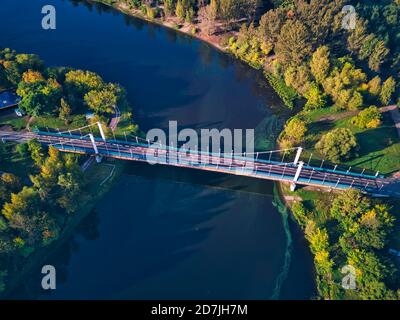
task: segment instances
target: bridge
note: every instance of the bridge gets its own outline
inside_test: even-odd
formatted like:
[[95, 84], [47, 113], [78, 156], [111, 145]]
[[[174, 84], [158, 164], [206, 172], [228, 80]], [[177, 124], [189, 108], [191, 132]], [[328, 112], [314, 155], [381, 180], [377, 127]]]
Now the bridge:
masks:
[[[349, 167], [346, 171], [335, 166], [332, 168], [324, 167], [324, 160], [319, 167], [300, 160], [303, 149], [300, 147], [291, 149], [260, 152], [256, 152], [252, 154], [216, 153], [200, 151], [195, 151], [163, 145], [137, 137], [129, 138], [125, 135], [125, 140], [106, 139], [100, 123], [73, 130], [62, 132], [56, 132], [36, 130], [32, 132], [18, 132], [0, 131], [0, 138], [3, 142], [10, 141], [20, 143], [35, 139], [44, 145], [54, 147], [61, 151], [95, 156], [99, 163], [103, 157], [134, 161], [155, 163], [163, 165], [210, 171], [289, 183], [292, 191], [299, 185], [330, 189], [343, 190], [354, 188], [376, 196], [400, 196], [400, 193], [393, 192], [389, 186], [390, 182], [377, 173], [356, 172]], [[293, 154], [294, 160], [285, 160], [286, 154]], [[94, 125], [101, 137], [96, 137], [92, 129]], [[85, 134], [84, 129], [90, 129], [90, 133]]]

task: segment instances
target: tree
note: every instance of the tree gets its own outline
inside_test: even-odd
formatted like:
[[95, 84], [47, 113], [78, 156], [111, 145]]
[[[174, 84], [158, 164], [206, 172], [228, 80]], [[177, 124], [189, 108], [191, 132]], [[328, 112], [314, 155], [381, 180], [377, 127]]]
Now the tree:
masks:
[[330, 211], [332, 216], [339, 221], [353, 221], [357, 219], [362, 213], [368, 210], [370, 206], [370, 202], [368, 198], [364, 196], [359, 190], [354, 189], [350, 189], [343, 192], [341, 192], [334, 200]]
[[34, 139], [35, 140], [30, 140], [28, 143], [28, 148], [31, 154], [31, 157], [37, 166], [39, 167], [44, 163], [45, 157], [44, 151], [41, 145], [38, 141]]
[[368, 91], [370, 95], [374, 98], [378, 98], [380, 95], [382, 89], [381, 84], [381, 79], [379, 76], [375, 76], [374, 78], [369, 81], [368, 86]]
[[285, 128], [280, 138], [281, 143], [283, 143], [285, 147], [292, 147], [302, 142], [307, 131], [307, 127], [305, 122], [297, 117], [293, 117], [295, 118], [290, 119], [285, 126]]
[[260, 25], [259, 27], [261, 36], [265, 41], [269, 41], [275, 44], [280, 36], [281, 29], [285, 23], [287, 18], [286, 13], [288, 11], [282, 8], [277, 8], [277, 9], [269, 11], [262, 16], [260, 20]]
[[15, 148], [15, 150], [19, 153], [22, 158], [25, 158], [28, 154], [29, 150], [28, 148], [28, 144], [26, 143], [22, 143], [18, 144]]
[[175, 0], [165, 0], [163, 1], [164, 5], [164, 11], [167, 16], [172, 16], [175, 11], [175, 9], [176, 5]]
[[375, 45], [369, 57], [368, 63], [369, 67], [372, 71], [379, 72], [381, 68], [381, 66], [386, 60], [387, 56], [388, 56], [390, 51], [386, 46], [384, 41], [378, 41]]
[[323, 82], [323, 87], [328, 94], [332, 96], [333, 101], [338, 109], [342, 109], [355, 110], [359, 108], [363, 105], [364, 101], [362, 94], [358, 90], [359, 87], [366, 86], [367, 75], [360, 69], [356, 68], [352, 59], [348, 57], [344, 57], [335, 61], [335, 68], [327, 78]]
[[71, 108], [67, 102], [66, 102], [64, 98], [62, 98], [60, 102], [59, 117], [62, 120], [67, 124], [69, 120], [70, 116], [72, 112]]
[[233, 21], [238, 20], [242, 18], [250, 19], [250, 18], [254, 13], [257, 7], [257, 0], [219, 0], [219, 8], [218, 12], [221, 19], [229, 23]]
[[337, 32], [336, 20], [341, 17], [341, 11], [346, 1], [340, 0], [296, 0], [295, 3], [296, 17], [300, 20], [304, 22], [309, 29], [312, 35], [312, 39], [313, 43], [324, 43]]
[[45, 82], [45, 79], [42, 74], [38, 71], [32, 71], [30, 68], [29, 70], [23, 73], [22, 76], [22, 81], [26, 82], [26, 83]]
[[366, 20], [360, 18], [356, 20], [356, 24], [354, 30], [351, 30], [351, 32], [347, 39], [347, 46], [349, 50], [353, 53], [359, 53], [361, 49], [364, 45], [366, 43], [366, 39], [368, 35], [367, 32]]
[[65, 76], [65, 82], [68, 93], [79, 96], [83, 97], [87, 93], [92, 90], [97, 90], [101, 89], [104, 85], [104, 83], [100, 76], [93, 72], [80, 70], [74, 70], [66, 73]]
[[305, 95], [310, 89], [312, 83], [311, 82], [311, 75], [309, 67], [305, 65], [300, 65], [302, 66], [291, 66], [286, 69], [284, 76], [286, 85], [295, 89], [296, 89], [296, 91], [302, 95]]
[[341, 235], [340, 244], [347, 255], [357, 248], [370, 249], [368, 248], [382, 249], [385, 244], [387, 236], [394, 226], [394, 217], [390, 214], [387, 206], [374, 203], [366, 197], [358, 190], [352, 189], [339, 194], [332, 203], [331, 212], [332, 217], [339, 222], [341, 230]]
[[327, 159], [337, 164], [341, 159], [348, 159], [352, 157], [354, 153], [358, 148], [357, 140], [354, 135], [349, 129], [345, 128], [338, 128], [331, 131], [324, 135], [316, 145], [318, 152]]
[[381, 120], [382, 116], [379, 110], [376, 106], [372, 106], [362, 111], [356, 116], [352, 118], [352, 123], [359, 128], [363, 129], [367, 128], [371, 129], [372, 128], [376, 128], [381, 124]]
[[115, 93], [109, 90], [105, 89], [104, 89], [99, 91], [97, 90], [93, 90], [89, 92], [84, 96], [84, 100], [90, 108], [94, 110], [97, 113], [103, 113], [110, 112], [112, 111], [111, 107], [117, 104], [117, 97]]
[[26, 71], [30, 69], [32, 70], [36, 70], [40, 71], [44, 69], [44, 64], [42, 60], [37, 55], [33, 54], [18, 54], [15, 56], [15, 60], [18, 64], [19, 69], [21, 74]]
[[38, 208], [39, 204], [39, 198], [37, 192], [32, 188], [28, 187], [24, 187], [19, 193], [15, 193], [11, 194], [11, 201], [4, 204], [2, 211], [3, 216], [12, 223], [20, 224], [21, 220], [21, 217], [34, 214]]
[[218, 1], [216, 0], [211, 0], [210, 4], [205, 6], [202, 6], [199, 10], [198, 14], [201, 20], [204, 25], [204, 28], [207, 34], [210, 35], [214, 32], [214, 28], [213, 24], [216, 19], [217, 19], [218, 15]]
[[390, 103], [392, 96], [396, 89], [396, 82], [394, 78], [393, 77], [389, 77], [383, 84], [380, 95], [380, 99], [382, 103], [382, 104], [387, 105]]
[[185, 17], [185, 21], [188, 23], [192, 23], [194, 18], [195, 13], [193, 7], [190, 7], [190, 8], [186, 10]]
[[178, 0], [178, 3], [177, 1], [175, 12], [176, 16], [182, 20], [184, 20], [185, 16], [185, 9], [183, 3], [183, 1], [182, 0]]
[[20, 82], [18, 86], [17, 93], [22, 98], [19, 104], [19, 108], [26, 112], [28, 114], [33, 116], [37, 116], [45, 114], [51, 114], [54, 110], [54, 106], [57, 105], [61, 97], [61, 86], [56, 80], [52, 79], [48, 79], [47, 81], [43, 81], [39, 79], [33, 80], [33, 73], [26, 77], [31, 82]]
[[294, 202], [291, 208], [290, 208], [296, 220], [301, 227], [305, 227], [307, 222], [307, 214], [306, 209], [303, 203], [304, 202]]
[[[4, 204], [2, 203], [10, 200], [11, 194], [16, 192], [21, 188], [21, 184], [19, 178], [14, 175], [10, 173], [3, 173], [0, 177], [0, 204]], [[0, 226], [0, 230], [2, 229]]]
[[279, 58], [280, 62], [286, 65], [301, 65], [312, 53], [312, 46], [310, 43], [310, 34], [308, 30], [305, 25], [301, 22], [297, 20], [288, 20], [284, 25], [281, 30], [280, 35], [276, 44], [276, 48], [275, 50]]
[[[348, 101], [347, 102], [347, 109], [352, 110], [356, 110], [363, 106], [364, 101], [363, 97], [361, 93], [357, 91], [353, 91], [352, 94], [352, 95]], [[340, 108], [340, 105], [339, 106]]]
[[209, 6], [208, 12], [210, 20], [214, 21], [215, 20], [217, 19], [219, 10], [219, 1], [217, 0], [211, 0]]
[[330, 52], [328, 47], [327, 46], [324, 46], [320, 47], [313, 53], [312, 58], [310, 63], [311, 71], [311, 72], [315, 78], [318, 83], [322, 83], [327, 77], [329, 73], [330, 67]]
[[318, 109], [322, 108], [326, 106], [327, 100], [326, 96], [320, 89], [318, 85], [319, 84], [313, 83], [310, 87], [309, 91], [304, 95], [307, 100], [305, 107], [306, 110]]

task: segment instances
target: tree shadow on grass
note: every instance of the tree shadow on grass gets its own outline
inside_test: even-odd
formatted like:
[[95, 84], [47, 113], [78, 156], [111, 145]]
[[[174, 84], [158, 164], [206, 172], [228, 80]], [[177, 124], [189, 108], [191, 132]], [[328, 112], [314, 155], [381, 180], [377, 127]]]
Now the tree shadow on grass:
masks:
[[319, 141], [322, 134], [331, 130], [335, 127], [334, 122], [329, 120], [323, 120], [325, 121], [314, 122], [308, 125], [307, 139], [306, 144], [306, 148], [309, 149], [313, 149], [316, 143]]
[[[357, 167], [361, 167], [361, 166], [369, 163], [373, 161], [373, 160], [380, 159], [376, 165], [375, 165], [376, 167], [379, 166], [379, 165], [382, 160], [383, 157], [385, 157], [381, 154], [382, 155], [377, 155], [369, 157], [353, 164], [353, 166]], [[373, 169], [372, 167], [371, 169]]]
[[389, 126], [384, 126], [374, 129], [367, 130], [356, 134], [357, 141], [358, 141], [361, 148], [359, 152], [360, 156], [365, 156], [371, 153], [381, 151], [393, 145], [398, 142], [394, 128]]

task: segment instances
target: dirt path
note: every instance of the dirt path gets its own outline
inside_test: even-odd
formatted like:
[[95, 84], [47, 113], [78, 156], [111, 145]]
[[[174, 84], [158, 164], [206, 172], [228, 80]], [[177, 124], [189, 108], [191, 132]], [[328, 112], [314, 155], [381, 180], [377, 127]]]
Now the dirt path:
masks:
[[344, 112], [337, 114], [335, 114], [327, 116], [321, 117], [321, 118], [317, 120], [317, 122], [330, 121], [335, 121], [343, 119], [348, 117], [358, 115], [356, 114], [360, 111], [346, 111], [348, 112]]

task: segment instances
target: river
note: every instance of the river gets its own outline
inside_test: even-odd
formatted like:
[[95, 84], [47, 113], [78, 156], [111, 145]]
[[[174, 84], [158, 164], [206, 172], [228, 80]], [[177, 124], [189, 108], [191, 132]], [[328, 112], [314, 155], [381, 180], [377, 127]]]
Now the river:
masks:
[[[312, 259], [303, 236], [291, 219], [285, 218], [274, 205], [272, 183], [247, 178], [131, 163], [117, 183], [67, 243], [46, 262], [57, 267], [57, 289], [47, 294], [40, 290], [40, 272], [33, 273], [14, 297], [72, 299], [310, 299], [315, 293]], [[73, 1], [51, 0], [2, 0], [0, 11], [0, 46], [13, 48], [20, 52], [36, 53], [49, 65], [63, 65], [95, 71], [108, 81], [118, 82], [126, 88], [135, 119], [143, 131], [155, 128], [167, 128], [169, 120], [177, 120], [180, 128], [253, 128], [256, 132], [256, 147], [265, 149], [272, 148], [285, 114], [284, 107], [260, 74], [243, 64], [199, 41], [165, 28], [129, 17], [103, 6]], [[45, 30], [41, 29], [42, 7], [48, 4], [55, 5], [57, 16], [57, 30]]]

